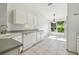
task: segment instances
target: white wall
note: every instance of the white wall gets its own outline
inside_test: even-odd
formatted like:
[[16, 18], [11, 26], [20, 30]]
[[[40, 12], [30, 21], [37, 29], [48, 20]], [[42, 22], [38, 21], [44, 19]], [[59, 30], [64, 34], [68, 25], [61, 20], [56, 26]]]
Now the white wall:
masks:
[[[49, 6], [51, 12], [50, 13], [50, 18], [52, 21], [53, 17], [54, 12], [55, 14], [55, 19], [59, 20], [60, 19], [65, 18], [67, 15], [67, 3], [53, 3], [53, 4]], [[52, 17], [52, 18], [51, 19], [51, 17]]]
[[67, 15], [67, 3], [55, 3], [54, 5], [55, 9], [56, 19], [61, 19], [66, 17]]
[[79, 14], [79, 2], [78, 4], [76, 3], [71, 3], [73, 4], [68, 4], [68, 20], [67, 18], [68, 23], [67, 28], [68, 26], [67, 37], [67, 43], [68, 41], [67, 47], [70, 51], [77, 52], [77, 51], [76, 42], [77, 44], [76, 39], [76, 33], [78, 33], [79, 31], [79, 15], [73, 15], [75, 14]]
[[0, 3], [0, 25], [7, 25], [7, 4], [5, 3]]

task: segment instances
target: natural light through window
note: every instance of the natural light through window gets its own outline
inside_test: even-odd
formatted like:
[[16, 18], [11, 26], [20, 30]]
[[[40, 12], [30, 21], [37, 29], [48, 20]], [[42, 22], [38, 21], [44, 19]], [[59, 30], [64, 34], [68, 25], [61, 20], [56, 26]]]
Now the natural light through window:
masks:
[[63, 41], [66, 41], [66, 39], [62, 37], [52, 36], [47, 37], [50, 39], [51, 39]]

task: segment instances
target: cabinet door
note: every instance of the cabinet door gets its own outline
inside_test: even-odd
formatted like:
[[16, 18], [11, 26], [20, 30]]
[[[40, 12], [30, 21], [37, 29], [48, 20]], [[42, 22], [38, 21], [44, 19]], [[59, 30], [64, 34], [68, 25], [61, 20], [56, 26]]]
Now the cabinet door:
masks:
[[33, 26], [34, 22], [34, 18], [33, 14], [28, 14], [28, 25]]
[[38, 26], [38, 17], [34, 15], [34, 20], [33, 18], [34, 22], [33, 24], [34, 28], [37, 28]]
[[32, 46], [32, 40], [31, 36], [33, 35], [30, 34], [26, 34], [24, 35], [23, 44], [24, 48], [28, 48], [31, 44]]
[[34, 33], [31, 33], [32, 43], [33, 44], [37, 43], [36, 42], [36, 32], [32, 32]]
[[15, 10], [14, 11], [14, 15], [13, 13], [14, 19], [14, 24], [26, 24], [26, 19], [27, 21], [26, 17], [26, 13], [22, 10], [17, 9]]
[[41, 34], [42, 33], [38, 32], [36, 34], [36, 42], [39, 42], [41, 39]]
[[32, 45], [36, 43], [36, 33], [34, 32], [29, 34], [24, 35], [24, 42], [23, 40], [24, 44], [23, 42], [24, 48], [28, 48], [32, 46]]

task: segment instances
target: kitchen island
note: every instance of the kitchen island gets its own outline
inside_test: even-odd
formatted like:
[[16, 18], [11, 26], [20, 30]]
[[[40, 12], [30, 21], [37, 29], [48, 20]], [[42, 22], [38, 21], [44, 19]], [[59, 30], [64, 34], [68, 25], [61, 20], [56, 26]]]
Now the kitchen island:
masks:
[[23, 44], [15, 40], [6, 38], [7, 39], [0, 39], [0, 55], [16, 55], [20, 54], [20, 51], [19, 50], [22, 45], [23, 47]]

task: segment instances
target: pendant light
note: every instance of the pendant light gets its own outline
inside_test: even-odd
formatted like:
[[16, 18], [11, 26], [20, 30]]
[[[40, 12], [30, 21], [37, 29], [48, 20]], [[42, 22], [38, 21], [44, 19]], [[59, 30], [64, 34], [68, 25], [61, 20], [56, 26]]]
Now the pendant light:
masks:
[[54, 19], [53, 17], [53, 22], [55, 22], [55, 12], [53, 15]]
[[53, 13], [54, 11], [53, 16], [53, 22], [55, 22], [55, 5], [54, 7], [53, 3], [48, 3], [48, 7], [49, 6], [53, 5]]

